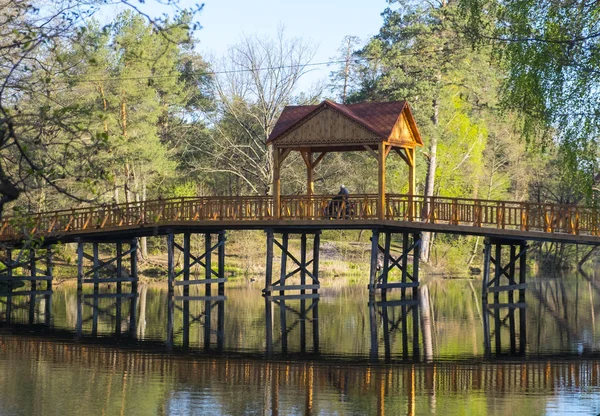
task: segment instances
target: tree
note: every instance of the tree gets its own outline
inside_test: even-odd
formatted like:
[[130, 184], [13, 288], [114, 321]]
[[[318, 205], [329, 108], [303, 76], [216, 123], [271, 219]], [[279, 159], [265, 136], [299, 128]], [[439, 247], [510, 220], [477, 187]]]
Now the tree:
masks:
[[[457, 29], [458, 10], [456, 2], [442, 2], [438, 6], [403, 0], [397, 1], [391, 0], [389, 5], [397, 5], [384, 10], [384, 23], [380, 31], [357, 55], [365, 60], [358, 72], [361, 76], [360, 88], [349, 98], [353, 101], [372, 100], [409, 100], [420, 129], [426, 140], [427, 149], [423, 154], [428, 169], [422, 191], [428, 197], [438, 194], [435, 184], [450, 164], [452, 168], [460, 165], [464, 171], [464, 163], [481, 164], [481, 152], [485, 146], [486, 130], [481, 128], [482, 112], [494, 102], [499, 75], [490, 64], [489, 57], [483, 50], [475, 53], [465, 38]], [[476, 193], [478, 174], [473, 177], [465, 177], [465, 188], [460, 191], [464, 196]], [[430, 234], [424, 233], [422, 254], [425, 261], [429, 258]], [[476, 149], [464, 133], [468, 131], [479, 131]], [[440, 169], [438, 145], [444, 146], [442, 165], [445, 169]]]
[[524, 136], [531, 140], [541, 137], [544, 145], [552, 147], [554, 141], [560, 143], [564, 163], [573, 174], [581, 173], [575, 186], [580, 193], [590, 195], [598, 165], [598, 142], [600, 123], [600, 60], [597, 52], [600, 45], [600, 6], [597, 2], [554, 0], [533, 1], [461, 0], [461, 7], [468, 20], [465, 30], [478, 46], [487, 48], [491, 46], [497, 51], [496, 55], [506, 65], [507, 75], [502, 90], [504, 107], [518, 109], [523, 115], [521, 127]]
[[[79, 201], [89, 201], [96, 198], [93, 192], [95, 185], [107, 179], [107, 173], [101, 166], [105, 152], [109, 150], [107, 133], [92, 119], [87, 118], [96, 111], [91, 105], [75, 101], [62, 101], [74, 85], [71, 78], [90, 63], [86, 60], [63, 60], [61, 56], [69, 45], [74, 45], [85, 36], [86, 22], [101, 8], [101, 3], [91, 3], [78, 0], [62, 0], [37, 8], [27, 2], [16, 0], [5, 0], [0, 5], [0, 72], [2, 76], [0, 87], [0, 217], [7, 202], [14, 201], [27, 191], [49, 187], [54, 191]], [[170, 33], [163, 26], [166, 20], [149, 20], [154, 29], [168, 40]], [[73, 183], [89, 185], [69, 189]], [[188, 27], [193, 26], [189, 19], [181, 23]], [[182, 13], [194, 13], [197, 9]]]
[[[189, 164], [191, 169], [205, 173], [220, 174], [236, 182], [235, 193], [250, 191], [255, 194], [270, 194], [273, 175], [273, 158], [266, 142], [281, 112], [286, 105], [301, 104], [295, 95], [298, 82], [307, 71], [307, 65], [315, 54], [315, 48], [299, 38], [287, 39], [281, 29], [274, 40], [251, 36], [243, 38], [240, 43], [230, 48], [228, 54], [220, 63], [215, 65], [214, 92], [217, 102], [215, 109], [204, 113], [213, 130], [206, 141], [191, 137], [187, 140], [187, 153], [196, 156], [205, 155], [204, 164], [196, 163], [197, 158], [193, 158]], [[306, 97], [304, 101], [311, 101], [311, 97]]]
[[356, 74], [357, 66], [354, 61], [354, 52], [360, 43], [360, 39], [356, 36], [345, 36], [338, 50], [338, 55], [331, 59], [337, 61], [339, 65], [339, 70], [330, 72], [330, 86], [331, 92], [338, 92], [338, 98], [342, 104], [346, 104], [348, 97], [357, 77]]

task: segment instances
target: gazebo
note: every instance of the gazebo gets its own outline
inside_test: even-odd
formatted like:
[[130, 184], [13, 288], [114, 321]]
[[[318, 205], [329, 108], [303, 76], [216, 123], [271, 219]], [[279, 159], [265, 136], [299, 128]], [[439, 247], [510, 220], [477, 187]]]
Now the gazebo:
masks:
[[292, 151], [299, 151], [307, 167], [307, 197], [314, 195], [314, 170], [328, 152], [368, 151], [378, 162], [378, 184], [377, 215], [379, 219], [385, 219], [386, 159], [392, 149], [408, 164], [408, 194], [414, 196], [415, 184], [416, 147], [424, 145], [407, 101], [383, 102], [372, 102], [344, 105], [325, 99], [320, 105], [286, 106], [267, 141], [274, 149], [273, 201], [275, 218], [280, 218], [281, 196], [281, 186], [280, 173], [283, 162]]

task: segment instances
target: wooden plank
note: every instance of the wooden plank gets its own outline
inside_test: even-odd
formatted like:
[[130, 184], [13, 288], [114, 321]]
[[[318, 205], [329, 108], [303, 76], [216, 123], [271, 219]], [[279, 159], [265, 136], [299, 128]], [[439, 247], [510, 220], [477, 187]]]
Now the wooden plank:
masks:
[[40, 295], [38, 296], [52, 295], [54, 291], [50, 290], [36, 290], [32, 291], [16, 291], [4, 293], [0, 293], [0, 297], [11, 296], [25, 296]]
[[400, 300], [382, 301], [374, 301], [376, 302], [371, 301], [367, 304], [370, 306], [393, 307], [400, 306], [418, 306], [419, 304], [419, 300], [417, 299], [408, 299], [404, 300]]
[[304, 285], [281, 285], [269, 286], [267, 287], [267, 291], [284, 290], [306, 290], [319, 289], [321, 285], [317, 284], [308, 284]]
[[4, 277], [0, 277], [0, 282], [3, 281], [12, 281], [10, 282], [19, 281], [49, 281], [53, 279], [53, 277], [51, 276], [41, 276], [38, 275], [34, 276], [20, 276]]
[[491, 293], [509, 291], [520, 290], [525, 289], [527, 288], [527, 284], [511, 284], [513, 285], [499, 286], [491, 287], [487, 290]]
[[291, 300], [310, 299], [317, 299], [321, 296], [318, 294], [314, 294], [310, 293], [312, 294], [305, 294], [285, 295], [269, 296], [265, 296], [266, 300], [277, 301]]
[[86, 294], [85, 293], [84, 298], [96, 298], [100, 299], [101, 298], [129, 298], [136, 297], [139, 295], [136, 293], [100, 293], [98, 294]]
[[389, 289], [400, 288], [404, 289], [409, 288], [414, 288], [419, 286], [419, 282], [405, 282], [407, 283], [399, 282], [393, 282], [385, 284], [380, 284], [376, 285], [376, 288], [383, 289]]
[[98, 284], [107, 283], [128, 282], [133, 282], [137, 280], [136, 278], [100, 278], [96, 279], [92, 278], [93, 279], [83, 279], [83, 283], [91, 283]]
[[498, 309], [499, 308], [523, 308], [527, 307], [526, 302], [518, 302], [516, 303], [491, 303], [487, 305], [490, 308]]
[[215, 278], [211, 279], [190, 280], [186, 281], [175, 281], [175, 285], [178, 286], [194, 285], [199, 284], [207, 284], [220, 283], [224, 283], [228, 281], [228, 279], [226, 278]]
[[228, 298], [225, 296], [174, 296], [174, 300], [177, 301], [224, 301]]

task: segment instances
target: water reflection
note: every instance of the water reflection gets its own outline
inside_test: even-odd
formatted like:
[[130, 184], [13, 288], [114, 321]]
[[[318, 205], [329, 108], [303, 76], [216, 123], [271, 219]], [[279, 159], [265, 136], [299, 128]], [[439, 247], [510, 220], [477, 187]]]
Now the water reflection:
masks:
[[[387, 365], [349, 364], [343, 365], [318, 361], [287, 362], [227, 357], [210, 358], [164, 356], [139, 347], [135, 349], [61, 341], [23, 335], [4, 337], [0, 354], [0, 413], [49, 414], [60, 410], [61, 414], [103, 413], [111, 414], [378, 414], [519, 414], [525, 409], [534, 414], [541, 414], [553, 407], [557, 412], [577, 409], [561, 407], [561, 401], [590, 413], [597, 411], [600, 380], [600, 362], [596, 360], [568, 361], [481, 362], [472, 364], [450, 363]], [[44, 400], [32, 400], [27, 385], [36, 385], [36, 391], [45, 392]], [[67, 391], [68, 395], [52, 394]]]
[[[314, 357], [346, 358], [386, 362], [402, 361], [427, 362], [443, 359], [476, 359], [524, 355], [533, 356], [555, 354], [585, 355], [594, 354], [600, 350], [595, 322], [598, 309], [595, 304], [598, 295], [594, 275], [576, 278], [564, 279], [532, 279], [527, 294], [527, 307], [492, 308], [484, 310], [471, 281], [433, 281], [422, 285], [416, 298], [399, 298], [391, 292], [379, 298], [369, 299], [368, 293], [363, 287], [320, 288], [319, 298], [307, 300], [303, 306], [300, 299], [288, 299], [283, 303], [262, 298], [260, 284], [233, 283], [228, 285], [226, 300], [177, 300], [178, 292], [170, 297], [165, 285], [139, 284], [135, 293], [131, 293], [130, 286], [123, 284], [121, 297], [106, 287], [95, 293], [90, 286], [80, 293], [68, 282], [55, 285], [53, 292], [0, 298], [0, 323], [42, 324], [52, 328], [73, 331], [75, 336], [84, 337], [108, 336], [123, 339], [160, 341], [171, 350], [183, 349], [216, 352], [237, 352], [276, 356], [280, 354]], [[191, 298], [196, 295], [195, 288], [190, 288]]]
[[[189, 349], [190, 345], [190, 337], [191, 329], [198, 326], [198, 344], [204, 346], [204, 350], [209, 351], [212, 345], [216, 343], [216, 351], [221, 352], [224, 350], [225, 340], [225, 331], [224, 327], [225, 313], [225, 304], [226, 300], [182, 300], [178, 302], [177, 297], [171, 294], [168, 298], [167, 339], [166, 342], [168, 350], [172, 350], [179, 338], [181, 338], [181, 345], [183, 349]], [[181, 325], [177, 325], [176, 322], [181, 322]]]
[[[288, 339], [293, 336], [297, 336], [299, 344], [299, 352], [303, 354], [309, 351], [315, 355], [319, 353], [319, 298], [315, 296], [309, 299], [310, 305], [307, 306], [307, 299], [295, 299], [294, 295], [280, 296], [265, 296], [265, 329], [266, 339], [265, 346], [266, 354], [270, 355], [278, 348], [282, 354], [290, 353]], [[279, 319], [274, 318], [277, 309], [279, 309]], [[307, 322], [311, 329], [308, 338], [307, 335], [308, 329]], [[275, 324], [275, 335], [274, 332], [274, 320], [280, 324]]]

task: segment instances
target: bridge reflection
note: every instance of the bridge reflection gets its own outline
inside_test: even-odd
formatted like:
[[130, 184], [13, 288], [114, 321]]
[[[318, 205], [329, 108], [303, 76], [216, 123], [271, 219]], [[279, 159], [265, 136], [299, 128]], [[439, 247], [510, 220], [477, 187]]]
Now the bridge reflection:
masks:
[[[367, 320], [368, 354], [363, 356], [372, 362], [432, 362], [438, 355], [433, 316], [434, 312], [427, 285], [422, 285], [415, 296], [394, 297], [392, 290], [382, 291], [379, 297], [368, 298]], [[149, 316], [147, 301], [148, 284], [140, 284], [133, 294], [130, 286], [123, 285], [121, 294], [115, 293], [110, 286], [99, 291], [89, 290], [77, 294], [72, 304], [68, 303], [64, 307], [74, 312], [74, 336], [79, 338], [110, 337], [118, 339], [142, 340], [147, 339], [146, 319], [156, 322], [156, 317]], [[166, 351], [181, 350], [192, 350], [226, 353], [226, 339], [227, 299], [197, 299], [193, 290], [188, 299], [181, 300], [178, 292], [166, 294], [168, 306], [162, 319], [164, 331], [155, 327], [152, 331], [162, 334]], [[321, 353], [320, 342], [319, 297], [312, 298], [308, 305], [300, 299], [289, 300], [285, 303], [265, 297], [263, 319], [255, 324], [264, 326], [264, 344], [257, 349], [267, 355], [301, 355], [305, 357], [319, 357]], [[525, 308], [520, 305], [513, 308], [500, 308], [488, 307], [488, 324], [483, 324], [484, 357], [525, 355], [527, 344], [525, 325]], [[30, 291], [28, 295], [12, 298], [5, 296], [0, 304], [0, 319], [2, 323], [34, 324], [53, 329], [52, 304], [53, 293], [41, 289], [38, 293]], [[532, 287], [541, 305], [551, 306], [544, 298], [560, 292], [553, 291], [551, 283], [541, 284]], [[569, 332], [570, 326], [555, 311], [552, 316]], [[344, 332], [344, 336], [357, 337], [364, 334]], [[556, 305], [557, 310], [563, 310], [562, 305]], [[237, 331], [239, 327], [228, 327]], [[281, 320], [281, 313], [286, 316]]]

